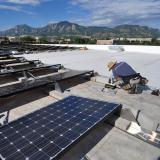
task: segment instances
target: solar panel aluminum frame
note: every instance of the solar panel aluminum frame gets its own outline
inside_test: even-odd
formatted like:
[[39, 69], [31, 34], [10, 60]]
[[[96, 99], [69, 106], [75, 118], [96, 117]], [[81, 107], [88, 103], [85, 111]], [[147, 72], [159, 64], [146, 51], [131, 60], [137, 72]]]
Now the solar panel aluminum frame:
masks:
[[0, 53], [0, 57], [11, 56], [13, 55], [10, 53]]
[[[59, 75], [56, 75], [53, 80], [49, 81], [44, 81], [44, 83], [42, 79], [42, 83], [37, 85], [31, 86], [28, 85], [28, 88], [23, 88], [23, 87], [19, 89], [15, 90], [13, 86], [11, 89], [11, 86], [9, 91], [7, 88], [7, 92], [5, 94], [1, 94], [1, 91], [0, 94], [0, 98], [8, 97], [9, 96], [23, 92], [28, 90], [32, 90], [34, 88], [40, 88], [38, 87], [49, 85], [49, 84], [57, 86], [58, 83], [63, 81], [64, 80], [72, 78], [81, 76], [87, 74], [94, 74], [93, 71], [83, 71], [79, 73], [75, 74], [75, 72], [73, 75], [69, 76], [67, 76], [68, 72], [74, 71], [76, 70], [68, 70], [68, 71], [63, 73], [59, 73]], [[23, 85], [21, 84], [15, 84], [16, 86], [19, 85]], [[15, 92], [10, 92], [10, 91], [14, 91]], [[9, 74], [7, 73], [6, 73], [7, 75]], [[2, 75], [0, 75], [0, 76], [4, 76]], [[60, 67], [62, 66], [57, 66]], [[56, 73], [58, 73], [57, 71]]]
[[0, 54], [0, 60], [6, 60], [11, 59], [9, 60], [14, 59], [22, 59], [23, 58], [24, 60], [24, 57], [19, 56], [21, 57], [8, 56], [1, 56]]
[[[22, 64], [28, 62], [28, 64], [34, 64], [35, 62], [39, 62], [39, 60], [31, 60], [31, 61], [24, 59], [16, 58], [15, 56], [15, 59], [7, 59], [8, 61], [7, 62], [3, 61], [5, 62], [1, 61], [0, 64], [0, 66], [3, 67], [3, 66], [6, 67], [11, 64], [12, 64], [12, 66], [13, 68], [15, 63], [16, 64], [15, 67], [18, 63], [19, 66], [20, 64], [24, 65]], [[10, 61], [9, 62], [9, 60], [10, 60]], [[12, 60], [13, 60], [13, 61], [12, 62]]]
[[37, 70], [42, 69], [48, 68], [55, 67], [56, 70], [61, 68], [61, 64], [57, 64], [53, 65], [47, 65], [38, 67], [34, 67], [29, 69], [24, 69], [17, 71], [13, 71], [4, 73], [0, 73], [0, 75], [6, 75], [13, 74], [11, 75], [18, 73], [23, 73], [24, 72]]
[[[122, 105], [121, 104], [117, 104], [117, 107], [118, 108], [116, 108], [106, 116], [106, 115], [94, 124], [91, 128], [87, 130], [81, 135], [74, 140], [74, 142], [72, 142], [65, 146], [62, 151], [60, 151], [55, 155], [56, 156], [50, 159], [51, 160], [57, 160], [62, 156], [68, 151], [76, 144], [86, 136], [100, 124], [100, 123], [105, 121], [109, 119], [113, 114], [120, 115], [120, 112], [122, 108]], [[40, 109], [39, 109], [30, 113], [25, 115], [25, 116], [18, 118], [7, 124], [6, 124], [3, 126], [0, 126], [0, 129], [13, 123], [21, 119], [22, 118], [23, 118], [30, 115], [31, 114], [41, 110], [42, 109], [44, 109], [42, 108]], [[67, 99], [68, 98], [73, 96], [76, 97], [81, 98], [85, 98], [90, 100], [94, 100], [102, 102], [104, 102], [108, 103], [107, 101], [103, 101], [99, 99], [88, 98], [86, 97], [81, 97], [73, 95], [69, 95], [71, 96], [68, 96], [62, 99], [63, 100]], [[52, 105], [53, 105], [57, 103], [58, 102], [60, 101], [58, 101], [51, 104]], [[3, 158], [0, 153], [0, 159], [4, 159]], [[116, 103], [114, 103], [115, 104], [116, 106]]]
[[[58, 80], [58, 82], [69, 79], [70, 78], [75, 78], [75, 77], [84, 75], [89, 74], [91, 77], [94, 76], [94, 70], [87, 70], [89, 71], [85, 71], [77, 75], [73, 75], [68, 77], [66, 76], [67, 77], [62, 77], [62, 79], [60, 80]], [[76, 71], [74, 70], [69, 70], [72, 71]]]

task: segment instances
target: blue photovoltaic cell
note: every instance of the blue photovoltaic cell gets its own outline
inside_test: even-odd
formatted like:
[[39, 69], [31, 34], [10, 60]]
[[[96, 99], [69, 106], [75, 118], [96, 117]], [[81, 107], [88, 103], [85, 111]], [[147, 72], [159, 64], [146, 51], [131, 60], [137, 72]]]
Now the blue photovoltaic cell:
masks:
[[69, 96], [69, 97], [43, 108], [43, 109], [37, 111], [17, 120], [7, 125], [0, 128], [0, 158], [7, 160], [48, 160], [57, 158], [62, 152], [91, 129], [100, 122], [104, 120], [113, 112], [120, 109], [121, 105], [90, 99], [79, 97], [73, 96]]

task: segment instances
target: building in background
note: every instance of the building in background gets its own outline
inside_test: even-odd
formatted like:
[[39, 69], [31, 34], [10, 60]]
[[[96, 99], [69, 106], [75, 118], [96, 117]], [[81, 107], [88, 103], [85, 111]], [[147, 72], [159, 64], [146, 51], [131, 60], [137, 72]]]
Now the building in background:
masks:
[[97, 45], [113, 45], [114, 40], [112, 39], [110, 40], [97, 40]]
[[114, 40], [118, 41], [116, 40], [121, 41], [123, 41], [136, 42], [134, 41], [145, 42], [143, 41], [147, 42], [145, 41], [150, 42], [152, 41], [152, 38], [129, 38], [119, 37], [121, 38], [115, 38]]
[[142, 42], [145, 41], [151, 42], [152, 40], [152, 38], [127, 38], [125, 39], [131, 42], [136, 41]]
[[8, 37], [4, 36], [0, 36], [0, 44], [5, 44], [3, 43], [8, 44], [9, 42], [9, 41]]
[[4, 42], [6, 38], [7, 37], [0, 37], [0, 44]]
[[16, 36], [8, 36], [9, 42], [13, 43], [17, 43], [20, 42], [20, 38]]

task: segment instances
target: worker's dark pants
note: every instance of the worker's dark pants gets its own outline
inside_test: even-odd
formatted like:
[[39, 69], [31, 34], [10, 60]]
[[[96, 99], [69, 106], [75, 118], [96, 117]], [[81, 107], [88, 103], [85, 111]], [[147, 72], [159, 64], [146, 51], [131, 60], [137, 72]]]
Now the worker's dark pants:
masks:
[[129, 76], [121, 77], [124, 83], [124, 85], [129, 84], [130, 84], [130, 80], [134, 78], [141, 78], [141, 76], [138, 72], [138, 74], [131, 75]]

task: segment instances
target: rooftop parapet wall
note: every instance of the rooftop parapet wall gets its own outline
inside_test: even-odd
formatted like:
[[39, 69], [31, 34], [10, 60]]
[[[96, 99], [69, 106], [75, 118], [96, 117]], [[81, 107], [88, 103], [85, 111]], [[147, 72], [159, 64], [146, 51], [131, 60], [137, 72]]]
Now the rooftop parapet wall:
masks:
[[[150, 46], [134, 45], [120, 45], [120, 47], [123, 47], [125, 51], [130, 52], [136, 52], [150, 54], [159, 54], [160, 56], [160, 46]], [[107, 50], [105, 51], [110, 50], [110, 46], [118, 46], [116, 45], [80, 45], [72, 44], [74, 45], [70, 44], [69, 45], [63, 44], [52, 44], [58, 46], [63, 46], [78, 47], [87, 47], [88, 49], [99, 50]]]
[[160, 56], [160, 46], [141, 46], [133, 45], [135, 46], [127, 45], [122, 46], [124, 47], [125, 51], [132, 52], [137, 52], [149, 54], [159, 54]]

